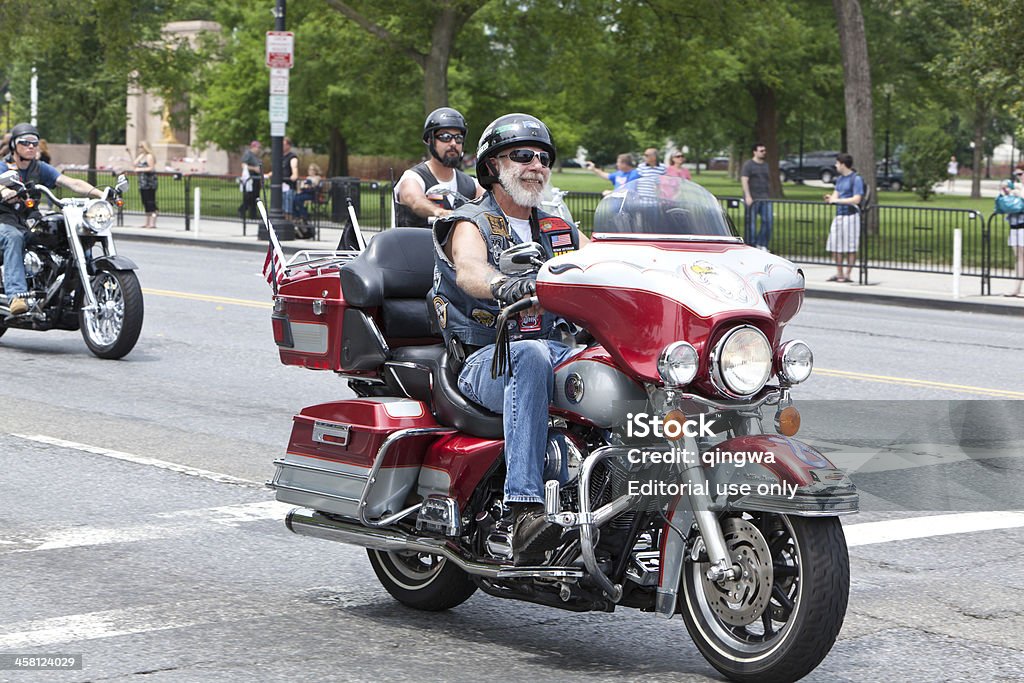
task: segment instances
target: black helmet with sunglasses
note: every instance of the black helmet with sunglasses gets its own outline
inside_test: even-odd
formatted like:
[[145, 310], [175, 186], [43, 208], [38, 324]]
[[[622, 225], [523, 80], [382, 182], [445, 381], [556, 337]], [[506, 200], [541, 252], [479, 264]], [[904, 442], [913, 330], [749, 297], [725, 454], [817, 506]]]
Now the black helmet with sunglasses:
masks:
[[459, 131], [464, 138], [467, 132], [467, 127], [464, 116], [454, 108], [442, 107], [436, 109], [429, 114], [424, 122], [422, 138], [434, 158], [443, 163], [445, 162], [436, 152], [434, 144], [438, 129], [454, 129]]
[[36, 127], [29, 123], [18, 123], [10, 130], [9, 151], [14, 152], [17, 139], [25, 136], [32, 135], [38, 140], [40, 135]]
[[556, 157], [556, 149], [549, 130], [546, 125], [534, 116], [521, 113], [511, 113], [498, 118], [488, 125], [480, 139], [477, 150], [476, 174], [478, 182], [484, 187], [488, 189], [498, 181], [497, 165], [491, 161], [502, 151], [511, 147], [528, 146], [538, 147], [546, 152], [548, 157], [547, 167], [553, 165]]

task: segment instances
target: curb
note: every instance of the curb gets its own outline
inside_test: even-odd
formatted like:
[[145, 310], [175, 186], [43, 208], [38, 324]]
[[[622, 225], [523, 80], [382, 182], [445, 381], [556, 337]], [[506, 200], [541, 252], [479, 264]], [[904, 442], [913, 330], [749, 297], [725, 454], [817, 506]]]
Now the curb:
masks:
[[[999, 315], [1024, 316], [1024, 307], [986, 303], [975, 303], [953, 300], [925, 298], [875, 293], [862, 293], [806, 288], [805, 293], [806, 298], [863, 302], [883, 305]], [[268, 241], [257, 241], [247, 242], [231, 240], [203, 239], [157, 234], [141, 234], [115, 233], [117, 241], [138, 242], [152, 242], [166, 244], [176, 244], [221, 249], [231, 249], [258, 252], [267, 252]], [[317, 248], [332, 249], [333, 245], [311, 242], [307, 244], [297, 245], [283, 244], [282, 249], [288, 255], [304, 249]]]
[[884, 305], [942, 310], [1000, 315], [1024, 316], [1024, 307], [986, 303], [971, 303], [962, 301], [871, 293], [864, 294], [815, 289], [805, 289], [805, 297], [831, 300], [854, 301]]

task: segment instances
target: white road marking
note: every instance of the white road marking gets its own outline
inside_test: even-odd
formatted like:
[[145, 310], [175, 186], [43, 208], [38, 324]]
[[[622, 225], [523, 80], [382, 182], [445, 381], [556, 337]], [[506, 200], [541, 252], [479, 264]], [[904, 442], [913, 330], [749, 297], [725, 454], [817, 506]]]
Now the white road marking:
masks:
[[985, 512], [959, 513], [909, 518], [857, 524], [843, 525], [848, 547], [957, 534], [1024, 527], [1024, 511], [989, 511]]
[[147, 465], [191, 476], [207, 479], [221, 483], [238, 485], [262, 487], [262, 483], [229, 475], [144, 456], [112, 450], [43, 435], [9, 434], [15, 437], [31, 441], [80, 451], [138, 464]]
[[185, 601], [87, 613], [0, 625], [0, 651], [15, 651], [25, 648], [38, 648], [55, 644], [161, 631], [205, 624], [246, 621], [283, 613], [290, 608], [286, 604], [265, 605], [256, 603], [231, 603], [222, 599]]
[[210, 524], [229, 527], [237, 527], [243, 523], [268, 520], [283, 520], [286, 514], [296, 506], [273, 501], [258, 502], [199, 509], [192, 509], [147, 515], [145, 523], [127, 527], [93, 527], [77, 526], [54, 530], [40, 536], [12, 537], [0, 539], [0, 554], [31, 552], [172, 538], [193, 534]]

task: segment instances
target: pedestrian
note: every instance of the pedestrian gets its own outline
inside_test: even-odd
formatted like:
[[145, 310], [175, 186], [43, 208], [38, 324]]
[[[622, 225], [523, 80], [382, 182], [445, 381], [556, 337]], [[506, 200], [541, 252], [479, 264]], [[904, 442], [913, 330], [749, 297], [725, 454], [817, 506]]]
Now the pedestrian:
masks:
[[[770, 184], [769, 169], [766, 160], [767, 153], [765, 144], [756, 143], [751, 146], [752, 158], [746, 161], [741, 170], [741, 183], [746, 208], [745, 241], [749, 244], [767, 252], [773, 225], [772, 207], [770, 199]], [[760, 216], [760, 230], [757, 229], [757, 220]]]
[[836, 157], [835, 166], [838, 175], [833, 193], [824, 195], [824, 203], [837, 205], [836, 215], [831, 224], [826, 249], [833, 254], [837, 268], [837, 274], [827, 279], [831, 282], [846, 283], [852, 282], [851, 275], [859, 245], [861, 223], [860, 218], [859, 205], [865, 193], [864, 180], [854, 171], [852, 155], [841, 153]]
[[281, 174], [282, 186], [282, 211], [286, 220], [290, 222], [293, 218], [292, 214], [296, 187], [299, 179], [298, 166], [298, 157], [292, 150], [292, 138], [285, 136], [282, 142]]
[[39, 156], [38, 157], [40, 161], [48, 164], [52, 164], [52, 159], [48, 147], [48, 143], [46, 139], [40, 138]]
[[689, 169], [685, 167], [686, 158], [683, 152], [677, 150], [670, 155], [669, 160], [669, 164], [666, 170], [666, 175], [680, 178], [690, 181], [692, 177]]
[[139, 189], [146, 218], [143, 228], [155, 229], [158, 211], [156, 200], [158, 181], [155, 170], [156, 162], [155, 157], [148, 142], [140, 141], [137, 147], [137, 154], [133, 163], [138, 179]]
[[609, 173], [604, 172], [591, 161], [587, 161], [585, 165], [586, 169], [612, 183], [613, 189], [604, 191], [603, 194], [607, 195], [613, 191], [618, 189], [627, 183], [640, 177], [636, 168], [636, 164], [631, 154], [624, 153], [618, 155], [616, 162], [616, 171]]
[[[1013, 250], [1015, 257], [1015, 272], [1016, 282], [1014, 290], [1003, 295], [1009, 297], [1024, 297], [1021, 293], [1022, 285], [1024, 281], [1024, 213], [1006, 214], [1006, 219], [1010, 225], [1008, 245]], [[1003, 184], [1001, 191], [1005, 194], [1012, 194], [1024, 198], [1024, 162], [1019, 162], [1013, 172], [1013, 180]]]
[[323, 180], [321, 168], [315, 163], [311, 163], [307, 170], [307, 176], [299, 183], [299, 190], [295, 197], [295, 214], [300, 223], [297, 227], [296, 234], [300, 239], [307, 239], [313, 237], [314, 232], [309, 223], [309, 212], [305, 204], [311, 200], [315, 203]]
[[249, 218], [255, 221], [258, 217], [258, 212], [256, 204], [256, 200], [260, 195], [263, 186], [262, 157], [261, 142], [253, 139], [241, 159], [241, 167], [240, 184], [244, 199], [238, 209], [239, 217], [244, 221], [247, 213]]
[[464, 154], [464, 144], [468, 129], [463, 115], [456, 109], [449, 107], [441, 107], [429, 113], [424, 122], [421, 138], [428, 151], [427, 159], [406, 171], [395, 186], [393, 194], [396, 225], [410, 227], [428, 227], [432, 220], [450, 215], [461, 203], [453, 198], [437, 195], [426, 196], [426, 190], [439, 186], [458, 194], [469, 200], [482, 196], [485, 191], [474, 178], [461, 170]]
[[955, 181], [958, 174], [958, 162], [955, 155], [951, 155], [950, 160], [947, 166], [947, 191], [952, 191], [955, 185]]
[[644, 160], [637, 168], [637, 172], [639, 176], [640, 180], [637, 187], [639, 194], [643, 196], [657, 197], [657, 189], [660, 183], [661, 176], [665, 175], [667, 167], [658, 161], [658, 150], [654, 148], [647, 148], [644, 153]]

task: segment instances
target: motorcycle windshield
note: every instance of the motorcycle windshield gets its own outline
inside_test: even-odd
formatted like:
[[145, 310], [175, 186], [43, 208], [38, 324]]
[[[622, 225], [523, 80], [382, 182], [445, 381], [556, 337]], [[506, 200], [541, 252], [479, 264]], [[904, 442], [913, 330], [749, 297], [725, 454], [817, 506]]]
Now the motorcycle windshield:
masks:
[[595, 210], [593, 233], [638, 234], [657, 236], [689, 236], [697, 238], [734, 238], [735, 234], [717, 199], [700, 185], [679, 177], [663, 175], [637, 179], [626, 184], [604, 197]]

